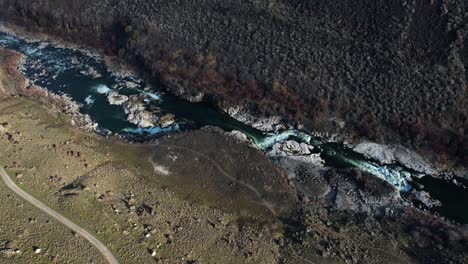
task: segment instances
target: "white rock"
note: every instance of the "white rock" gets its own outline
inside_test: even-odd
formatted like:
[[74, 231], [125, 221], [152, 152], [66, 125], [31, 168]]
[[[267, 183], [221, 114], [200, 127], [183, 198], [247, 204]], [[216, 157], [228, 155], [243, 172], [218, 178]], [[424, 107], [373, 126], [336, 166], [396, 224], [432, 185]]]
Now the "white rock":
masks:
[[129, 81], [125, 81], [125, 85], [126, 87], [132, 89], [132, 88], [136, 88], [140, 85], [134, 82]]
[[172, 114], [168, 114], [163, 116], [158, 120], [158, 124], [163, 128], [168, 127], [175, 123], [175, 116]]
[[252, 126], [253, 127], [262, 131], [277, 131], [285, 129], [285, 128], [281, 123], [282, 118], [279, 116], [275, 116], [267, 118], [262, 118], [256, 117], [252, 115], [246, 111], [241, 107], [232, 107], [225, 110], [230, 116], [241, 122]]
[[410, 169], [430, 175], [436, 174], [436, 170], [428, 163], [418, 154], [400, 145], [398, 145], [394, 147], [394, 154], [396, 161]]
[[430, 208], [434, 207], [438, 207], [442, 205], [443, 204], [439, 201], [431, 197], [430, 194], [424, 191], [417, 191], [416, 194], [417, 199], [423, 203], [425, 205]]
[[139, 101], [138, 97], [130, 97], [128, 101], [124, 104], [124, 110], [127, 115], [127, 120], [132, 123], [140, 127], [146, 128], [147, 127], [154, 127], [154, 118], [152, 114], [147, 111], [145, 105], [140, 101]]
[[272, 149], [270, 152], [271, 155], [276, 156], [303, 156], [308, 155], [312, 152], [310, 152], [310, 148], [314, 148], [304, 143], [300, 143], [293, 140], [286, 140], [288, 141], [279, 142], [273, 145]]
[[407, 168], [423, 173], [430, 175], [436, 174], [436, 170], [420, 156], [420, 155], [413, 151], [400, 145], [392, 146], [385, 145], [379, 144], [372, 142], [364, 142], [355, 146], [353, 150], [366, 156], [367, 157], [377, 160], [382, 164], [386, 164], [399, 163]]
[[112, 91], [114, 92], [110, 92], [107, 97], [109, 104], [114, 105], [121, 105], [128, 101], [129, 97], [124, 95], [120, 95], [118, 92]]
[[354, 146], [354, 151], [355, 151], [364, 155], [370, 158], [372, 158], [379, 161], [384, 164], [389, 164], [393, 163], [395, 159], [394, 154], [394, 152], [392, 148], [385, 145], [378, 144], [373, 142], [365, 142], [358, 144], [355, 148]]
[[230, 135], [236, 139], [243, 142], [246, 141], [248, 141], [248, 136], [243, 133], [239, 131], [235, 130], [232, 131], [228, 133], [230, 134]]
[[311, 153], [311, 149], [314, 147], [304, 143], [300, 143], [290, 140], [286, 140], [288, 141], [279, 142], [273, 145], [272, 149], [267, 153], [268, 156], [273, 158], [282, 168], [286, 170], [289, 178], [295, 178], [297, 169], [304, 165], [315, 168], [315, 169], [319, 170], [323, 168], [325, 162], [318, 153]]
[[16, 250], [8, 248], [2, 248], [4, 249], [0, 249], [0, 254], [9, 255], [17, 254], [20, 253], [19, 250]]

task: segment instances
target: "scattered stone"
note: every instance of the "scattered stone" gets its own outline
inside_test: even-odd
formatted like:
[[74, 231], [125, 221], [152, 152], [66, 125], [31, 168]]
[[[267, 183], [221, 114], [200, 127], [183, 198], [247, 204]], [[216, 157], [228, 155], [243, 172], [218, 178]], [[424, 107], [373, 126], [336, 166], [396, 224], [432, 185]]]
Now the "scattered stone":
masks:
[[318, 170], [325, 170], [324, 165], [324, 161], [318, 153], [312, 153], [313, 146], [308, 145], [304, 143], [299, 143], [295, 141], [289, 140], [288, 141], [280, 142], [276, 143], [272, 148], [267, 154], [270, 157], [274, 159], [279, 166], [286, 170], [288, 174], [289, 178], [298, 178], [300, 174], [304, 174], [305, 167], [311, 168], [309, 169], [316, 172], [313, 173], [318, 173]]
[[129, 99], [124, 105], [124, 110], [127, 115], [127, 120], [131, 123], [143, 128], [152, 127], [154, 126], [154, 118], [152, 114], [148, 112], [145, 105], [137, 94], [129, 97]]
[[429, 193], [424, 191], [417, 191], [415, 195], [416, 195], [416, 198], [426, 206], [429, 208], [442, 206], [441, 205], [443, 204], [441, 202], [431, 197]]
[[[84, 70], [80, 71], [81, 74], [91, 76], [95, 79], [103, 77], [101, 76], [103, 75], [99, 73], [95, 68], [88, 66], [86, 70]], [[73, 59], [77, 60], [76, 58]]]
[[292, 140], [287, 140], [287, 141], [276, 143], [273, 147], [272, 153], [276, 155], [285, 156], [303, 156], [311, 154], [311, 149], [313, 149], [313, 147], [308, 145], [304, 143], [300, 143], [296, 141]]
[[59, 175], [53, 175], [55, 176], [50, 176], [49, 178], [50, 182], [54, 183], [55, 184], [60, 184], [62, 181], [63, 180], [62, 177], [57, 176]]
[[0, 123], [0, 132], [4, 132], [7, 131], [9, 124], [7, 123]]
[[8, 248], [1, 248], [0, 250], [0, 254], [9, 255], [17, 254], [20, 253], [20, 250], [16, 249]]
[[157, 123], [159, 125], [163, 128], [165, 128], [170, 126], [175, 123], [175, 115], [171, 114], [166, 114], [159, 119]]
[[33, 250], [35, 254], [38, 254], [42, 252], [42, 249], [36, 246], [33, 246]]
[[5, 242], [4, 247], [7, 248], [12, 248], [13, 246], [13, 241], [9, 240]]
[[105, 194], [101, 194], [98, 198], [99, 201], [103, 201], [106, 200], [107, 196]]
[[137, 88], [139, 85], [137, 83], [129, 81], [125, 81], [125, 84], [126, 88], [133, 89], [133, 88]]

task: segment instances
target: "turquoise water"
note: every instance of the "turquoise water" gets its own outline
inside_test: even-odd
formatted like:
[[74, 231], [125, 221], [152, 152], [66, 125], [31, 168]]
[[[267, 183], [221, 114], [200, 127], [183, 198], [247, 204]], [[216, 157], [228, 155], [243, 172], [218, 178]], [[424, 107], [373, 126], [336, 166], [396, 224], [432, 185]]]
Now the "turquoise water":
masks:
[[[120, 76], [112, 73], [101, 59], [79, 50], [60, 47], [49, 43], [39, 42], [29, 42], [17, 37], [0, 32], [0, 46], [22, 53], [26, 56], [23, 72], [33, 83], [58, 94], [66, 94], [81, 105], [80, 112], [87, 114], [99, 125], [98, 132], [105, 134], [119, 134], [135, 140], [143, 140], [169, 133], [200, 128], [208, 125], [218, 127], [226, 131], [236, 130], [245, 134], [261, 149], [266, 151], [278, 142], [290, 139], [314, 145], [328, 166], [342, 168], [354, 167], [383, 179], [402, 192], [409, 192], [412, 188], [412, 180], [415, 173], [400, 166], [394, 165], [386, 166], [365, 158], [365, 157], [340, 144], [327, 142], [298, 130], [287, 130], [276, 133], [265, 133], [236, 120], [205, 103], [192, 103], [168, 94], [149, 83], [132, 76]], [[122, 106], [108, 104], [107, 96], [112, 90], [124, 95], [133, 95], [140, 94], [144, 99], [145, 104], [148, 109], [157, 109], [154, 115], [155, 120], [168, 113], [176, 115], [176, 123], [164, 128], [159, 126], [144, 128], [139, 127], [127, 121], [127, 115]], [[131, 87], [124, 85], [128, 82], [132, 83]], [[433, 186], [429, 180], [424, 183]]]

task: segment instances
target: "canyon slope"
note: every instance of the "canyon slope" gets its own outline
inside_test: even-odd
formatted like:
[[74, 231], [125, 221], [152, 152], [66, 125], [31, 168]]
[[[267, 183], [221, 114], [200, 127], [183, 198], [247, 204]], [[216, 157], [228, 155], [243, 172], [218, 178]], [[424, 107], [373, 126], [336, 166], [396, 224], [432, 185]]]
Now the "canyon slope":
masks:
[[188, 99], [208, 101], [228, 112], [233, 109], [260, 117], [280, 116], [282, 122], [311, 131], [334, 133], [346, 133], [348, 138], [355, 136], [386, 144], [401, 143], [416, 150], [435, 162], [445, 163], [449, 160], [464, 167], [467, 162], [467, 82], [468, 53], [466, 1], [342, 1], [338, 3], [314, 0], [236, 1], [148, 1], [104, 0], [100, 1], [0, 0], [0, 14], [3, 21], [19, 25], [27, 25], [30, 31], [46, 33], [74, 42], [101, 49], [110, 54], [117, 55], [151, 76], [170, 92]]

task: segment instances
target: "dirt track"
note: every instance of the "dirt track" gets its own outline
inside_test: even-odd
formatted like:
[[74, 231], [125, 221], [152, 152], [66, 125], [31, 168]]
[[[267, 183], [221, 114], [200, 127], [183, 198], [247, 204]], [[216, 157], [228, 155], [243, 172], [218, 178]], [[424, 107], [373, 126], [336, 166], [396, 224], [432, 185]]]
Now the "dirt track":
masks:
[[66, 226], [86, 239], [98, 249], [110, 264], [118, 264], [119, 262], [109, 249], [101, 242], [95, 237], [87, 231], [69, 220], [50, 208], [27, 193], [18, 187], [11, 179], [4, 169], [5, 168], [0, 167], [0, 176], [5, 184], [10, 189], [25, 200], [38, 208], [47, 214]]

